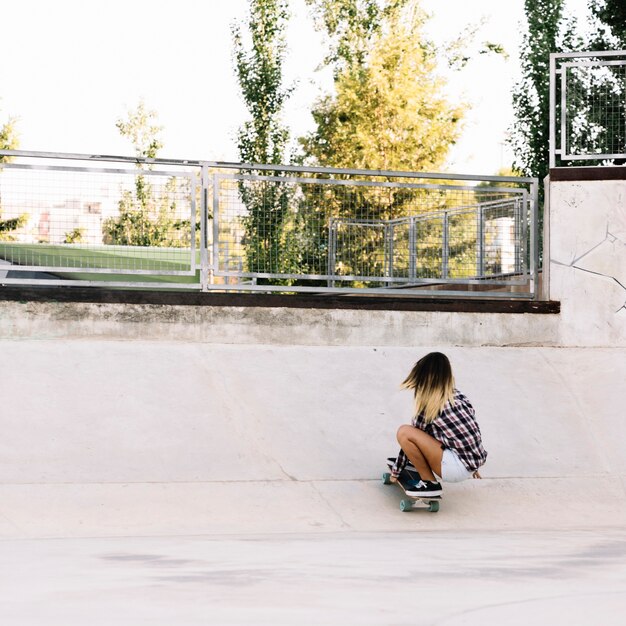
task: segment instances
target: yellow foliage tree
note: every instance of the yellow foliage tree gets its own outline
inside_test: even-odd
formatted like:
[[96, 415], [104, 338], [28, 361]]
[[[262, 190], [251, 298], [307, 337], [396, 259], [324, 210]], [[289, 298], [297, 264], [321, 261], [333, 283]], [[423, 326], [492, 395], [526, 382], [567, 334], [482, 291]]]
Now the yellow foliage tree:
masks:
[[[352, 0], [324, 1], [317, 7], [331, 36], [338, 33], [337, 14], [347, 21], [333, 57], [335, 93], [319, 100], [312, 112], [317, 129], [300, 139], [305, 164], [353, 169], [421, 171], [442, 171], [450, 148], [460, 135], [464, 105], [450, 103], [445, 93], [446, 83], [437, 71], [437, 49], [423, 35], [427, 17], [417, 1], [399, 2], [389, 0], [380, 11], [373, 2], [356, 3]], [[425, 210], [425, 192], [420, 189], [363, 187], [320, 187], [305, 193], [305, 203], [299, 227], [307, 244], [303, 258], [308, 261], [311, 273], [324, 273], [327, 261], [329, 273], [356, 276], [385, 276], [390, 262], [389, 237], [409, 237], [398, 227], [391, 236], [386, 228], [389, 220], [406, 217]], [[422, 226], [429, 248], [426, 256], [430, 259], [418, 273], [431, 277], [441, 265], [441, 225], [434, 221]], [[408, 260], [394, 258], [394, 271], [405, 272]], [[347, 54], [353, 40], [358, 43], [358, 54]], [[335, 233], [330, 240], [324, 230], [332, 222]], [[428, 203], [437, 202], [431, 192]], [[446, 202], [443, 192], [440, 204]]]
[[[16, 150], [19, 146], [19, 137], [16, 126], [17, 120], [13, 117], [8, 119], [0, 128], [0, 149], [5, 150]], [[10, 241], [14, 239], [12, 232], [24, 226], [28, 218], [26, 213], [14, 218], [3, 220], [1, 217], [2, 213], [1, 196], [0, 197], [0, 241]], [[11, 157], [4, 156], [0, 156], [0, 164], [4, 162], [10, 162]]]
[[449, 103], [445, 95], [445, 81], [436, 73], [436, 49], [422, 36], [426, 15], [415, 2], [388, 15], [380, 30], [372, 36], [371, 47], [363, 63], [357, 62], [346, 64], [335, 74], [335, 94], [322, 98], [312, 111], [317, 129], [300, 140], [306, 162], [333, 167], [426, 171], [441, 170], [449, 150], [459, 136], [464, 109], [462, 105]]

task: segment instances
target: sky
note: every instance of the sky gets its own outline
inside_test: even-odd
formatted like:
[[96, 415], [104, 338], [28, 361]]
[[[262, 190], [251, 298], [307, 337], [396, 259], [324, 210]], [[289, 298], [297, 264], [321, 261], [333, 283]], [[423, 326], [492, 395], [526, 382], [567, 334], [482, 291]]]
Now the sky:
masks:
[[[21, 149], [28, 150], [98, 154], [133, 155], [129, 141], [120, 136], [114, 124], [143, 99], [149, 109], [157, 110], [164, 146], [158, 156], [171, 158], [237, 161], [236, 130], [247, 117], [233, 70], [231, 25], [245, 19], [249, 0], [109, 0], [99, 3], [76, 0], [22, 0], [1, 5], [3, 54], [0, 63], [0, 125], [11, 116], [17, 117]], [[427, 33], [438, 45], [453, 39], [469, 24], [484, 22], [476, 38], [502, 44], [510, 57], [483, 54], [449, 79], [449, 95], [471, 105], [460, 142], [451, 151], [447, 171], [487, 175], [511, 164], [512, 156], [505, 144], [506, 133], [513, 120], [511, 89], [518, 76], [518, 53], [523, 27], [523, 0], [422, 0], [423, 7], [431, 13]], [[285, 119], [295, 137], [313, 129], [310, 107], [314, 99], [332, 87], [328, 71], [317, 70], [325, 53], [322, 35], [315, 31], [303, 0], [291, 0], [292, 18], [288, 34], [288, 53], [284, 69], [286, 83], [296, 87], [285, 109]], [[585, 0], [568, 0], [573, 12], [584, 10]]]

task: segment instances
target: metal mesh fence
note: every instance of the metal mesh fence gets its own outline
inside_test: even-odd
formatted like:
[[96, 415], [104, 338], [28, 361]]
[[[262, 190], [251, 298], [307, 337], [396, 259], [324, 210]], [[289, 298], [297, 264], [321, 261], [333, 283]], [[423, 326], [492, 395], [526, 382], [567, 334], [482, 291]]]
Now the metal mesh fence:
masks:
[[48, 167], [4, 165], [0, 174], [0, 221], [4, 226], [0, 232], [0, 258], [12, 264], [12, 271], [59, 271], [95, 273], [184, 275], [194, 272], [199, 218], [196, 214], [195, 182], [193, 175], [176, 172], [163, 172], [65, 167]]
[[302, 282], [355, 287], [407, 286], [413, 284], [452, 280], [463, 282], [489, 279], [495, 284], [498, 278], [508, 283], [528, 273], [527, 242], [529, 195], [525, 189], [470, 186], [424, 182], [380, 182], [368, 180], [321, 179], [224, 174], [216, 177], [215, 247], [219, 250], [214, 267], [215, 276], [233, 276], [267, 282], [271, 279], [294, 285]]
[[566, 165], [570, 162], [583, 161], [593, 165], [608, 164], [612, 161], [626, 158], [626, 51], [618, 52], [552, 55], [551, 91], [553, 103], [551, 115], [551, 166]]
[[77, 155], [56, 155], [0, 164], [0, 276], [3, 282], [38, 282], [96, 284], [107, 282], [128, 285], [156, 282], [165, 287], [229, 290], [382, 292], [391, 289], [419, 292], [443, 290], [453, 285], [480, 285], [482, 291], [505, 294], [521, 284], [521, 297], [534, 295], [536, 267], [533, 263], [535, 181], [531, 179], [462, 177], [429, 174], [389, 173], [308, 168], [169, 161], [138, 169], [130, 159], [118, 158], [117, 167], [77, 166], [69, 163]]

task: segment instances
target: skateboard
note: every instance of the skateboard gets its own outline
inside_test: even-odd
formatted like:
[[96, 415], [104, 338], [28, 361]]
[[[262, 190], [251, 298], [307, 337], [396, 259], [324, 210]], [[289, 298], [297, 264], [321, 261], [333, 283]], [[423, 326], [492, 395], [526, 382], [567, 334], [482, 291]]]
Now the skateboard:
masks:
[[[441, 496], [418, 496], [408, 495], [406, 492], [409, 481], [418, 479], [419, 476], [411, 466], [402, 470], [395, 484], [399, 486], [405, 494], [406, 498], [401, 500], [400, 505], [400, 511], [407, 512], [418, 509], [423, 509], [435, 513], [439, 511]], [[391, 474], [387, 472], [382, 475], [382, 484], [392, 484], [391, 479]], [[395, 461], [395, 459], [388, 459], [387, 463], [390, 469]]]

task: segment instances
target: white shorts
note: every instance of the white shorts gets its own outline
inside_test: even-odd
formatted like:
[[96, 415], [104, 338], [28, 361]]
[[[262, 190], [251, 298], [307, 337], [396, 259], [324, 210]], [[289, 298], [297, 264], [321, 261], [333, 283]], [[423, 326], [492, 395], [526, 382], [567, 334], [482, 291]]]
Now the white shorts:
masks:
[[465, 480], [471, 478], [472, 474], [463, 464], [456, 453], [456, 452], [446, 448], [443, 452], [441, 466], [442, 480], [445, 482], [460, 482]]

